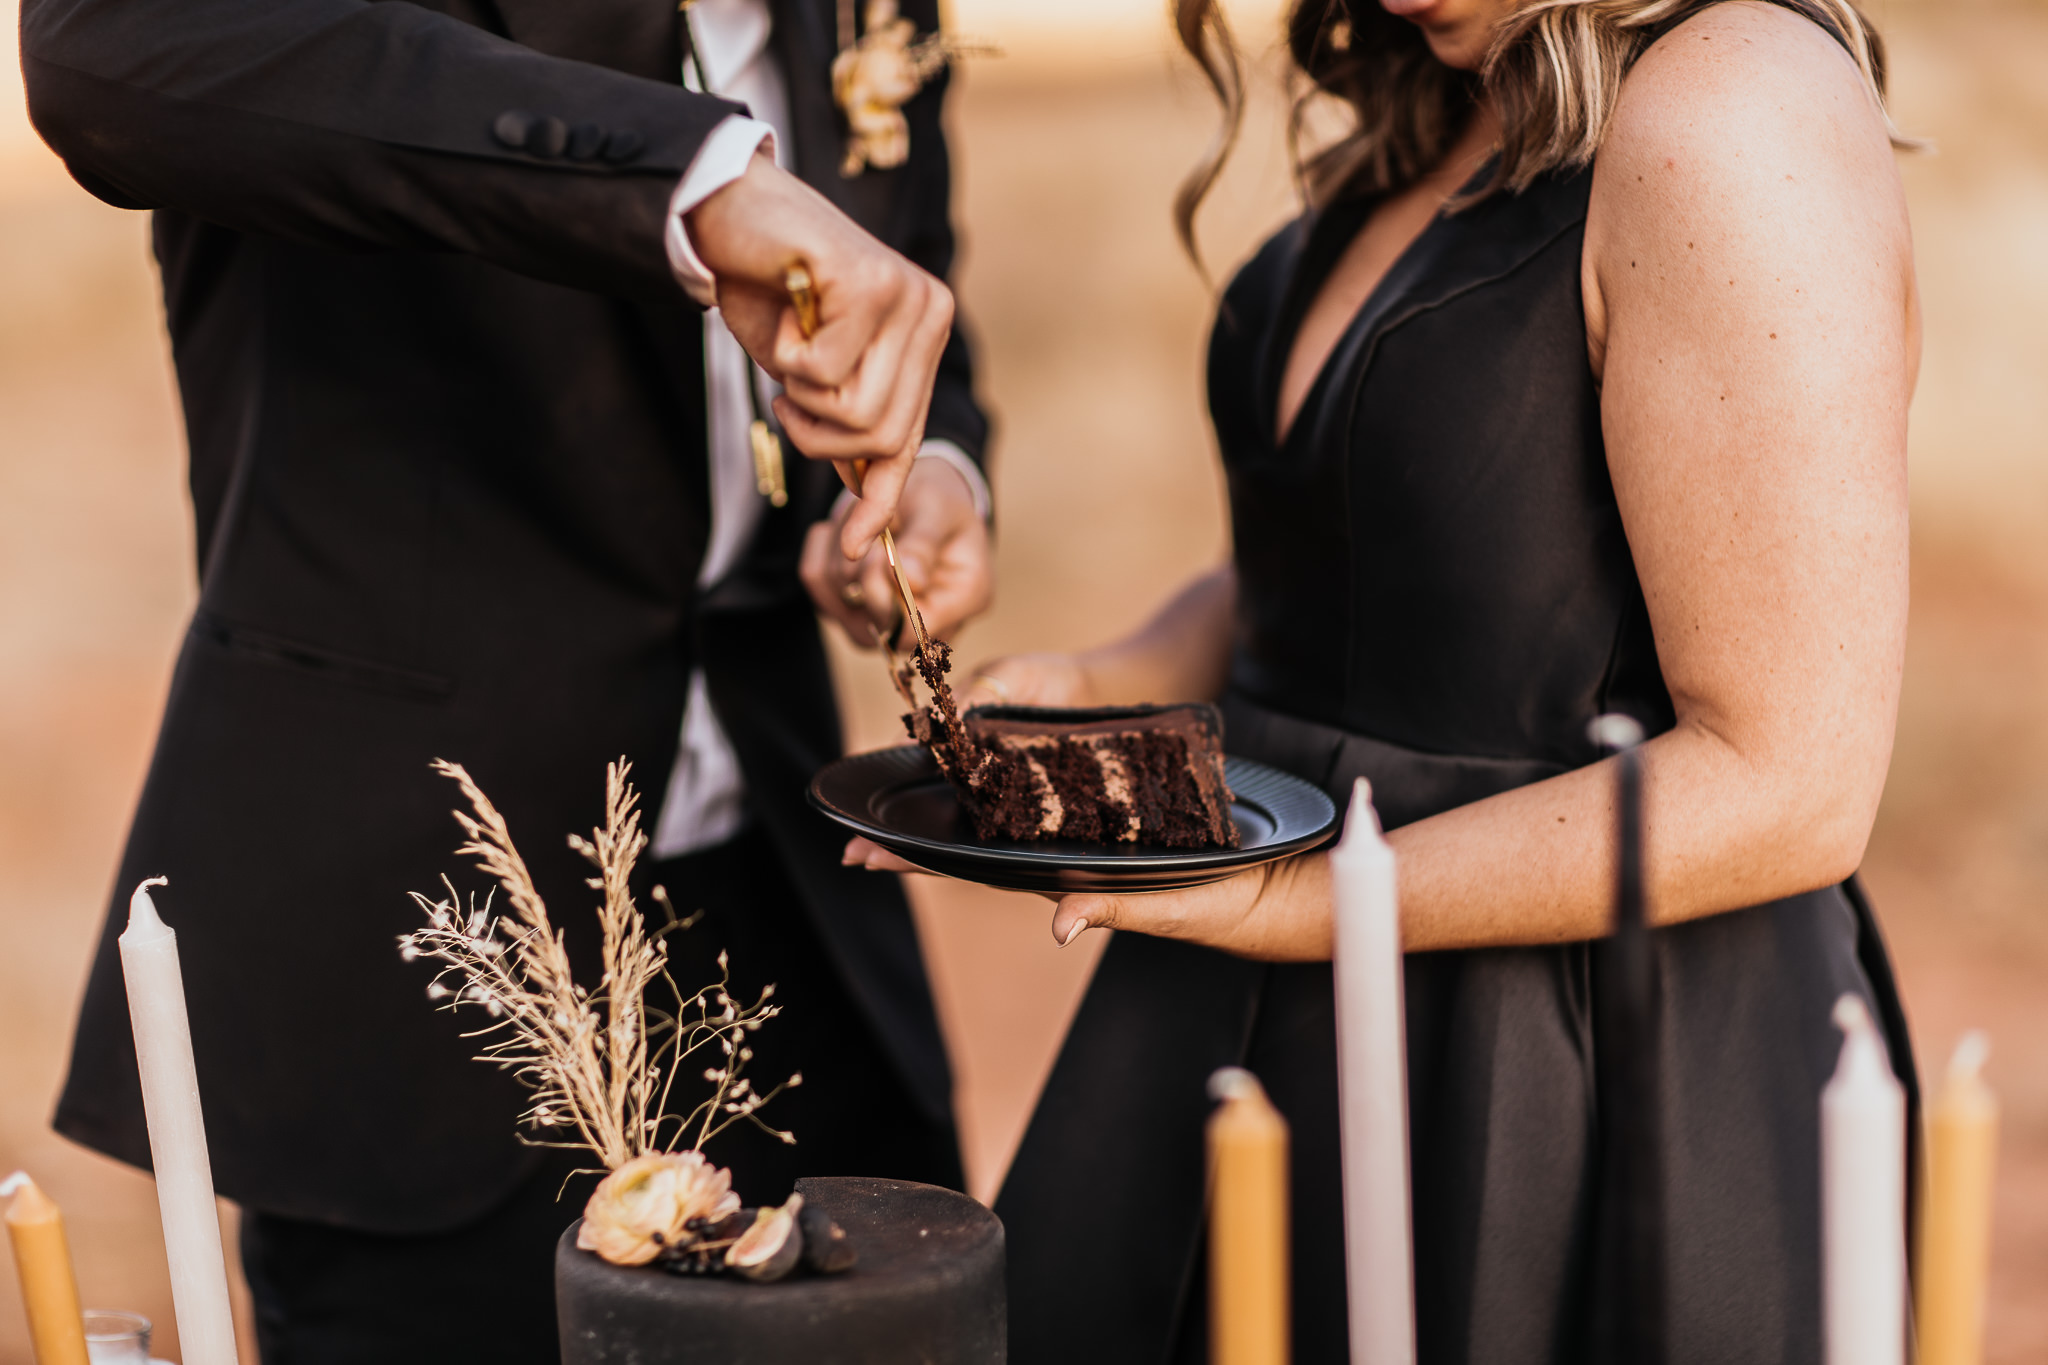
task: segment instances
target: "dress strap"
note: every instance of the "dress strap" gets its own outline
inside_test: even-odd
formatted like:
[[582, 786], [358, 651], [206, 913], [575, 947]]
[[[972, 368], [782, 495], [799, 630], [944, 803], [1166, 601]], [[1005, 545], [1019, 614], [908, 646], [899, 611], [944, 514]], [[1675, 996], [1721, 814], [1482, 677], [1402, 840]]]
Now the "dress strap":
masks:
[[[1854, 57], [1855, 53], [1849, 37], [1840, 27], [1834, 16], [1824, 7], [1809, 0], [1763, 0], [1764, 3], [1787, 9], [1816, 24]], [[1711, 0], [1706, 4], [1689, 6], [1647, 27], [1647, 38], [1638, 52], [1645, 51], [1673, 29], [1721, 0]]]

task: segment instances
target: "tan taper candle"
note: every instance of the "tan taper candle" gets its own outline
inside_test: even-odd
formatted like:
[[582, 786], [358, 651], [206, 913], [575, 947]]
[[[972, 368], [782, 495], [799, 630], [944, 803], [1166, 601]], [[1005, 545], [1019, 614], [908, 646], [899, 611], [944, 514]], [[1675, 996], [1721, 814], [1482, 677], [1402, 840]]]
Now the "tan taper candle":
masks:
[[1210, 1094], [1221, 1102], [1207, 1127], [1210, 1186], [1210, 1320], [1212, 1365], [1285, 1365], [1289, 1351], [1288, 1185], [1289, 1128], [1251, 1073], [1235, 1067], [1220, 1070], [1210, 1079]]
[[87, 1365], [88, 1359], [80, 1303], [60, 1209], [21, 1171], [0, 1184], [0, 1197], [13, 1194], [5, 1219], [20, 1281], [36, 1365]]
[[1917, 1325], [1920, 1365], [1981, 1365], [1999, 1105], [1981, 1074], [1989, 1049], [1985, 1034], [1972, 1031], [1959, 1042], [1930, 1110], [1926, 1201], [1919, 1228]]

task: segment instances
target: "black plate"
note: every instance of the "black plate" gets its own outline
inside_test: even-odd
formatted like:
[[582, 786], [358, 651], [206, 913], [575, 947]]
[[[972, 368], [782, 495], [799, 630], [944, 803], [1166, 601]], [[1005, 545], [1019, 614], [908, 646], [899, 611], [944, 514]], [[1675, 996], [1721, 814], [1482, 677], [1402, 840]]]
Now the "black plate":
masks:
[[1337, 812], [1327, 794], [1310, 784], [1262, 763], [1226, 756], [1226, 778], [1235, 798], [1231, 811], [1242, 841], [1240, 848], [1191, 851], [1136, 844], [1108, 846], [1056, 840], [1027, 843], [980, 840], [929, 752], [920, 746], [904, 746], [848, 756], [821, 769], [809, 787], [810, 802], [832, 819], [928, 871], [1005, 889], [1053, 893], [1096, 891], [1123, 893], [1168, 890], [1221, 880], [1251, 867], [1311, 849], [1334, 833]]

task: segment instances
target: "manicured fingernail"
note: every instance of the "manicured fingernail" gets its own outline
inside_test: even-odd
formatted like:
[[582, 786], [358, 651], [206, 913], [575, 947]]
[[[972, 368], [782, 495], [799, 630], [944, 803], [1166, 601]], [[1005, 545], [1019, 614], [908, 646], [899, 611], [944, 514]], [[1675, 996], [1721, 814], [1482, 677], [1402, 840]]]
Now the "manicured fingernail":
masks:
[[1064, 947], [1072, 943], [1079, 935], [1090, 927], [1088, 922], [1084, 919], [1075, 921], [1070, 927], [1066, 934], [1059, 942], [1059, 946]]

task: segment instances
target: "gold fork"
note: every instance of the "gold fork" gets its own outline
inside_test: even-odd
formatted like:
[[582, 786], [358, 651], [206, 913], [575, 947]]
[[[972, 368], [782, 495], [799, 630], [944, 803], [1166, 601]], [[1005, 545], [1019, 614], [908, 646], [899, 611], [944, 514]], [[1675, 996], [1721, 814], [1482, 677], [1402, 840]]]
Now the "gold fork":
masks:
[[[800, 259], [787, 266], [784, 282], [802, 332], [807, 339], [815, 334], [818, 318], [815, 288], [807, 265]], [[931, 649], [931, 641], [923, 618], [899, 561], [892, 531], [884, 526], [880, 538], [900, 600], [901, 607], [914, 632], [921, 652]], [[860, 496], [869, 463], [865, 458], [851, 461], [851, 470], [844, 464], [835, 464], [843, 481], [856, 496]], [[900, 630], [899, 626], [892, 629], [884, 645], [892, 649], [894, 640]]]

